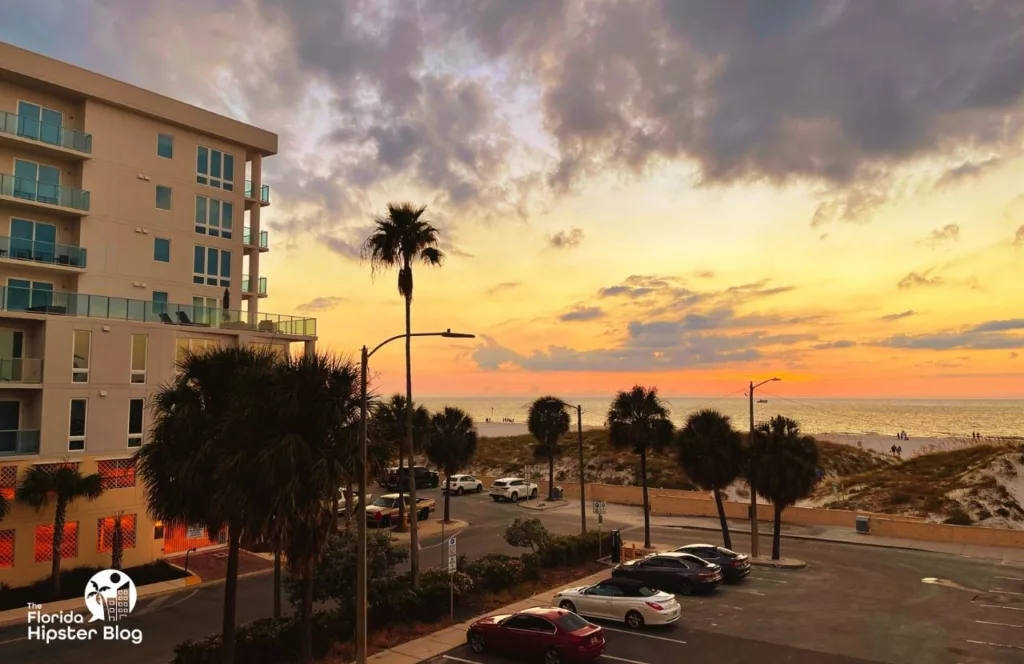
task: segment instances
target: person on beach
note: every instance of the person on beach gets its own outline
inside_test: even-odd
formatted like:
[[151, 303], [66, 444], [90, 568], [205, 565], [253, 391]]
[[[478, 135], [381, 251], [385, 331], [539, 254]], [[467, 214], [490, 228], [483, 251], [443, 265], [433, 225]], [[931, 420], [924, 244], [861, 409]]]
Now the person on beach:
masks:
[[896, 453], [897, 458], [900, 459], [902, 458], [902, 446], [897, 446]]
[[896, 444], [893, 444], [891, 448], [891, 453], [895, 458], [896, 454], [897, 448]]

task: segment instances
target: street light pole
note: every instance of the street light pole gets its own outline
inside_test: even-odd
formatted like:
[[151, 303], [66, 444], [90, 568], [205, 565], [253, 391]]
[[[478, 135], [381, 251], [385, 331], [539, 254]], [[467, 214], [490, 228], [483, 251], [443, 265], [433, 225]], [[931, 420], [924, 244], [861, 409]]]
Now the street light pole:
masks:
[[[757, 515], [757, 501], [756, 492], [751, 482], [750, 491], [750, 507], [749, 511], [751, 542], [751, 556], [755, 558], [759, 557], [759, 535]], [[749, 384], [749, 408], [750, 426], [749, 443], [753, 446], [755, 425], [754, 414], [754, 392], [756, 388], [767, 383], [782, 380], [774, 376], [773, 378], [765, 380], [755, 385], [751, 380]]]
[[577, 404], [578, 442], [580, 486], [580, 505], [581, 527], [581, 533], [586, 533], [586, 505], [585, 482], [585, 472], [583, 446], [582, 423], [582, 406]]
[[[368, 629], [367, 560], [367, 529], [365, 511], [367, 501], [366, 492], [367, 487], [366, 464], [368, 453], [367, 431], [368, 425], [368, 360], [379, 349], [390, 342], [409, 337], [475, 338], [474, 334], [458, 333], [448, 330], [441, 332], [403, 334], [390, 337], [368, 351], [366, 345], [361, 348], [361, 394], [359, 440], [359, 459], [357, 460], [359, 501], [358, 506], [357, 555], [356, 614], [355, 638], [356, 642], [356, 664], [365, 664], [367, 660]], [[411, 403], [406, 406], [411, 409]]]

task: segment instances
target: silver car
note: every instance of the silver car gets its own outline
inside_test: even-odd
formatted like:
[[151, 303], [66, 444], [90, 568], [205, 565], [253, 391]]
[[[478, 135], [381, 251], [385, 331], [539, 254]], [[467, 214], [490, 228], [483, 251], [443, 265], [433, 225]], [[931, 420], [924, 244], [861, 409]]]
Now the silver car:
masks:
[[680, 620], [681, 607], [673, 594], [648, 588], [641, 582], [630, 579], [610, 578], [593, 585], [562, 590], [553, 597], [559, 607], [587, 617], [619, 621], [634, 629], [638, 629], [646, 625], [664, 625]]

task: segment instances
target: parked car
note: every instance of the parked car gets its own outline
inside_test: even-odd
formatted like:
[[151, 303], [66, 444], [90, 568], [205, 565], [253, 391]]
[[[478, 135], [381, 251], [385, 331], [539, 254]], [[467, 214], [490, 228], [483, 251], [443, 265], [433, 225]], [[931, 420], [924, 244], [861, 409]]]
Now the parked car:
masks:
[[410, 501], [408, 495], [386, 494], [381, 496], [366, 507], [366, 516], [368, 524], [380, 527], [390, 527], [399, 523], [399, 499], [403, 500], [407, 511], [411, 513], [415, 512], [417, 520], [426, 520], [431, 512], [435, 511], [436, 507], [434, 499], [424, 498], [417, 498], [416, 510], [409, 510]]
[[574, 661], [589, 661], [601, 656], [605, 647], [603, 629], [572, 612], [552, 607], [535, 607], [517, 613], [485, 617], [474, 622], [467, 631], [467, 642], [475, 653], [490, 651], [504, 655], [546, 664], [557, 664]]
[[[338, 516], [344, 516], [346, 511], [346, 489], [342, 487], [343, 488], [339, 488], [339, 501], [337, 511]], [[359, 510], [359, 495], [357, 491], [351, 491], [351, 502], [354, 514], [358, 514]], [[367, 493], [367, 501], [372, 501], [372, 494]]]
[[495, 502], [502, 500], [508, 500], [514, 502], [527, 497], [536, 498], [538, 494], [538, 485], [534, 483], [529, 483], [522, 478], [514, 477], [506, 477], [494, 481], [489, 490], [489, 494]]
[[675, 549], [674, 552], [687, 553], [693, 555], [709, 563], [716, 564], [722, 568], [725, 583], [740, 581], [751, 573], [751, 567], [749, 557], [726, 548], [708, 544], [692, 544]]
[[716, 564], [708, 563], [693, 555], [685, 553], [668, 552], [651, 555], [639, 560], [625, 562], [613, 568], [612, 575], [616, 578], [629, 578], [643, 582], [647, 586], [668, 592], [678, 592], [684, 595], [689, 595], [699, 591], [713, 591], [723, 582], [723, 575], [720, 567]]
[[462, 495], [467, 492], [472, 492], [481, 493], [483, 490], [483, 484], [473, 476], [469, 475], [453, 475], [446, 480], [445, 485], [442, 490], [444, 492], [450, 492], [458, 495]]
[[652, 589], [640, 581], [627, 578], [610, 578], [593, 585], [567, 589], [555, 594], [554, 598], [560, 608], [588, 617], [625, 622], [630, 628], [637, 629], [647, 625], [664, 625], [680, 620], [681, 607], [673, 594]]
[[[383, 487], [389, 490], [397, 490], [408, 486], [409, 467], [389, 469], [384, 481]], [[440, 476], [435, 472], [430, 470], [423, 466], [414, 466], [415, 479], [417, 488], [437, 488], [440, 484]]]

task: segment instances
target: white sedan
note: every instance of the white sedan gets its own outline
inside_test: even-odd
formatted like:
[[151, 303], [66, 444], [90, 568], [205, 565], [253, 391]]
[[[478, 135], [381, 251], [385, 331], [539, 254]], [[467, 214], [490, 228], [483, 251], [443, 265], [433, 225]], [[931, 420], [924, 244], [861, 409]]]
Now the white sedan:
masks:
[[563, 590], [553, 597], [560, 608], [588, 617], [625, 622], [630, 628], [637, 629], [647, 625], [664, 625], [680, 620], [681, 608], [674, 595], [649, 588], [642, 583], [631, 579], [619, 578], [609, 578], [594, 585]]
[[521, 499], [530, 498], [536, 498], [538, 494], [538, 485], [534, 483], [529, 483], [522, 478], [514, 477], [507, 477], [496, 480], [489, 489], [489, 494], [495, 502], [502, 500], [508, 500], [513, 502], [517, 502]]
[[453, 493], [457, 495], [463, 495], [464, 493], [471, 492], [481, 493], [483, 490], [483, 484], [473, 476], [469, 475], [453, 475], [447, 478], [442, 491]]

